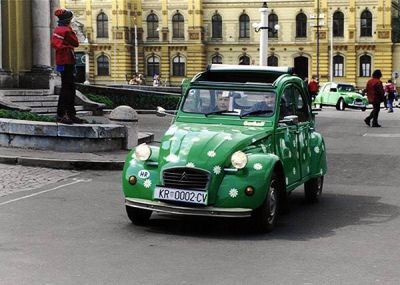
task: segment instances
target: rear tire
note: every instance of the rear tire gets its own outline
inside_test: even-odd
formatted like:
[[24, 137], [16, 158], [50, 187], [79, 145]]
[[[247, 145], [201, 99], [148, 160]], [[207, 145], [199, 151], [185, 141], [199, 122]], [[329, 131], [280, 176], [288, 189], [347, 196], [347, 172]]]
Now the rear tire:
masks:
[[252, 217], [256, 230], [265, 233], [271, 232], [274, 229], [279, 212], [280, 196], [281, 187], [279, 187], [280, 184], [278, 178], [274, 173], [271, 179], [270, 184], [266, 198], [261, 206], [253, 212], [253, 216]]
[[134, 225], [147, 225], [149, 221], [152, 211], [148, 210], [141, 209], [128, 206], [126, 206], [126, 210], [128, 217]]
[[323, 186], [324, 176], [318, 176], [320, 177], [312, 178], [304, 184], [304, 190], [306, 202], [311, 203], [317, 203], [319, 200], [322, 193]]

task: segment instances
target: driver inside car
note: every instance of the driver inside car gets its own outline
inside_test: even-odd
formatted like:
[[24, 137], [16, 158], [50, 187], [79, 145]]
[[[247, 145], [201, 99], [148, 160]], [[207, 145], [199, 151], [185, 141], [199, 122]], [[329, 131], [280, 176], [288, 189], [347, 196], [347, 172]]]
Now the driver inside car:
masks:
[[264, 100], [256, 103], [256, 104], [253, 105], [250, 111], [250, 112], [257, 111], [273, 111], [274, 109], [275, 101], [275, 97], [274, 99], [273, 95], [268, 94], [264, 96]]

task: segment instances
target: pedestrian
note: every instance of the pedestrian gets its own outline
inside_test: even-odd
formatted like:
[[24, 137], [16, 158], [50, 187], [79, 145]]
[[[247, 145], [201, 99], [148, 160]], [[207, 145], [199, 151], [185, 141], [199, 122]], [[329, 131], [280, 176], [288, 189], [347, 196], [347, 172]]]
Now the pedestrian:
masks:
[[308, 84], [308, 90], [311, 97], [311, 103], [314, 100], [318, 93], [319, 89], [318, 79], [316, 75], [313, 75], [311, 80]]
[[153, 81], [153, 86], [157, 87], [161, 86], [160, 77], [157, 73], [155, 76], [154, 74]]
[[393, 80], [388, 80], [388, 82], [385, 86], [385, 92], [387, 95], [387, 101], [388, 113], [392, 113], [393, 111], [393, 104], [395, 97], [395, 84], [391, 81]]
[[380, 106], [381, 104], [384, 100], [384, 89], [382, 83], [380, 79], [382, 76], [381, 70], [378, 69], [373, 72], [372, 77], [367, 83], [366, 87], [367, 93], [367, 95], [369, 103], [373, 105], [373, 109], [368, 117], [365, 118], [364, 121], [369, 127], [372, 119], [372, 127], [380, 127], [382, 126], [378, 124], [378, 117], [380, 110]]
[[58, 100], [57, 113], [57, 122], [66, 124], [83, 123], [84, 121], [76, 117], [76, 111], [74, 106], [76, 93], [74, 79], [75, 81], [75, 58], [74, 49], [80, 45], [77, 37], [71, 26], [71, 21], [73, 17], [73, 13], [68, 10], [59, 8], [54, 13], [58, 18], [58, 25], [53, 32], [51, 40], [51, 46], [55, 49], [56, 63], [56, 70], [61, 73], [61, 92]]

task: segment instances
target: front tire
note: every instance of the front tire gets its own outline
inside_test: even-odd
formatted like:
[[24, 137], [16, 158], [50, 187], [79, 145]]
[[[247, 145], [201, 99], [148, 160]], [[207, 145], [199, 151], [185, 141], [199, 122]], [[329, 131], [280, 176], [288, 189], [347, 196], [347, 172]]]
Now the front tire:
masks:
[[130, 219], [133, 224], [138, 225], [147, 225], [149, 221], [152, 211], [148, 210], [141, 209], [128, 206], [126, 206], [126, 210], [128, 218]]
[[312, 178], [304, 184], [304, 190], [306, 202], [311, 203], [317, 203], [319, 200], [321, 196], [323, 187], [324, 176], [318, 176], [320, 177]]
[[345, 107], [345, 103], [343, 99], [344, 98], [340, 98], [336, 106], [336, 109], [342, 111], [344, 111], [346, 106]]
[[276, 175], [273, 173], [268, 191], [267, 196], [263, 203], [259, 208], [254, 211], [253, 216], [253, 220], [256, 230], [262, 232], [266, 233], [270, 232], [274, 229], [276, 222], [279, 210], [279, 204], [280, 192], [279, 181]]

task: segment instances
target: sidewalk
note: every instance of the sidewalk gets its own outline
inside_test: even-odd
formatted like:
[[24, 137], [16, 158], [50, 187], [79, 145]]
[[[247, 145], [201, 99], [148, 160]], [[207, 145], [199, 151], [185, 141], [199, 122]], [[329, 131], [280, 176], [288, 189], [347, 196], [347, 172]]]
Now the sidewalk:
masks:
[[[33, 166], [64, 169], [84, 169], [107, 170], [122, 170], [125, 159], [129, 151], [127, 150], [121, 150], [110, 152], [77, 153], [71, 152], [60, 152], [39, 150], [16, 148], [0, 147], [0, 163], [9, 164], [16, 164], [28, 166]], [[153, 140], [153, 134], [139, 132], [139, 143], [150, 142]]]

